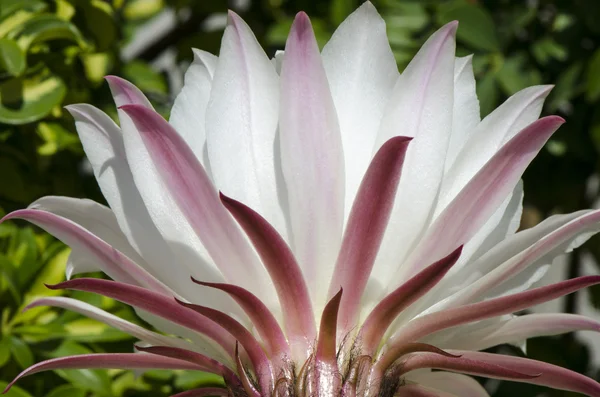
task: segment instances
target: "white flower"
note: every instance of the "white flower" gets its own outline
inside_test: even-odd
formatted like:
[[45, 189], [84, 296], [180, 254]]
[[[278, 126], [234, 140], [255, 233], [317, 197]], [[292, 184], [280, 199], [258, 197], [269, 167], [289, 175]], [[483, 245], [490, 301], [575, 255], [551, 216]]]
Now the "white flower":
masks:
[[215, 372], [224, 376], [228, 389], [201, 389], [177, 395], [326, 396], [487, 396], [482, 387], [467, 374], [522, 381], [600, 397], [600, 384], [584, 376], [553, 365], [522, 358], [478, 352], [495, 345], [581, 329], [600, 330], [600, 323], [581, 316], [562, 314], [515, 316], [511, 314], [599, 282], [600, 276], [583, 277], [547, 286], [536, 286], [555, 257], [576, 247], [600, 228], [600, 211], [585, 211], [552, 217], [535, 227], [515, 234], [521, 215], [522, 188], [519, 181], [524, 169], [564, 120], [554, 115], [537, 120], [550, 86], [531, 87], [516, 94], [481, 121], [470, 57], [454, 58], [456, 22], [443, 27], [431, 37], [400, 76], [387, 40], [384, 23], [369, 2], [346, 19], [320, 54], [307, 15], [296, 16], [284, 52], [269, 60], [246, 24], [231, 12], [219, 58], [198, 49], [167, 123], [135, 86], [117, 77], [107, 77], [119, 111], [120, 126], [91, 105], [69, 105], [86, 152], [110, 209], [92, 201], [48, 196], [4, 218], [30, 220], [72, 247], [68, 274], [102, 270], [115, 281], [79, 278], [52, 287], [96, 292], [134, 306], [139, 315], [169, 336], [152, 332], [71, 298], [43, 298], [30, 306], [51, 305], [74, 310], [128, 332], [144, 342], [138, 353], [89, 355], [53, 359], [32, 366], [18, 377], [53, 368], [174, 368]]

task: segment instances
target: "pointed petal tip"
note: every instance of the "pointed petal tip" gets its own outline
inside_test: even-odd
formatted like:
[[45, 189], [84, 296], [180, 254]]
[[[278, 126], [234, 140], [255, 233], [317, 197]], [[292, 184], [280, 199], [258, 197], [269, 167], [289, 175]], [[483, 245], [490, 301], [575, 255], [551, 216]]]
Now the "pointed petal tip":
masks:
[[232, 28], [237, 29], [239, 24], [242, 19], [236, 12], [230, 9], [228, 9], [227, 14], [227, 27], [231, 26]]
[[304, 12], [302, 11], [297, 13], [293, 22], [289, 35], [291, 37], [296, 36], [301, 39], [312, 36], [312, 25], [309, 16]]

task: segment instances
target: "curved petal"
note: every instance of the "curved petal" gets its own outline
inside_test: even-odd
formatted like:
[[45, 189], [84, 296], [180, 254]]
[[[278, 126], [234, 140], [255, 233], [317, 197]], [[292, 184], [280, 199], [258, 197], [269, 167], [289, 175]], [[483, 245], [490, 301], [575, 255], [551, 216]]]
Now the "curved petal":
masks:
[[587, 317], [580, 315], [560, 313], [550, 313], [548, 314], [531, 314], [513, 317], [499, 324], [494, 324], [488, 327], [470, 332], [461, 333], [459, 337], [452, 338], [449, 343], [453, 349], [483, 350], [502, 344], [515, 344], [530, 338], [541, 336], [549, 336], [582, 330], [586, 330], [600, 332], [600, 322]]
[[35, 307], [42, 306], [47, 306], [58, 307], [73, 311], [106, 324], [129, 334], [149, 344], [176, 347], [189, 350], [195, 350], [195, 346], [182, 339], [161, 335], [148, 330], [105, 311], [85, 302], [70, 298], [64, 297], [50, 297], [38, 299], [28, 305], [25, 310]]
[[518, 371], [542, 374], [534, 378], [518, 380], [522, 382], [551, 387], [557, 389], [572, 391], [594, 397], [600, 397], [600, 384], [594, 380], [583, 375], [558, 366], [539, 361], [524, 358], [480, 352], [456, 351], [456, 353], [461, 355], [466, 358], [476, 360], [496, 365], [506, 366]]
[[279, 202], [276, 172], [276, 136], [279, 112], [279, 78], [271, 62], [256, 39], [249, 26], [234, 12], [230, 11], [220, 50], [220, 55], [215, 72], [212, 91], [206, 114], [208, 155], [215, 183], [222, 192], [254, 209], [264, 217], [285, 237], [287, 232], [282, 209]]
[[240, 306], [249, 317], [271, 356], [272, 361], [276, 357], [283, 358], [290, 355], [289, 347], [285, 336], [276, 319], [263, 302], [250, 292], [240, 287], [229, 284], [209, 283], [193, 280], [197, 284], [221, 290], [230, 295]]
[[562, 118], [555, 116], [549, 116], [535, 122], [520, 132], [503, 146], [470, 181], [434, 222], [422, 239], [419, 245], [407, 260], [403, 270], [399, 276], [414, 273], [417, 269], [416, 260], [420, 264], [429, 263], [444, 256], [457, 246], [466, 243], [474, 234], [489, 218], [514, 188], [527, 166], [549, 138], [564, 122]]
[[184, 82], [184, 86], [176, 98], [170, 113], [169, 123], [173, 126], [186, 142], [198, 159], [207, 169], [206, 148], [206, 111], [211, 91], [212, 82], [214, 71], [217, 61], [217, 57], [205, 51], [194, 49], [194, 60], [185, 73]]
[[489, 395], [482, 385], [472, 377], [460, 374], [440, 371], [434, 371], [422, 374], [415, 370], [413, 373], [407, 374], [407, 379], [427, 387], [444, 391], [457, 396], [464, 397], [489, 397]]
[[344, 155], [336, 112], [310, 20], [306, 14], [300, 12], [296, 17], [287, 40], [281, 73], [280, 133], [281, 165], [286, 186], [289, 205], [292, 247], [307, 280], [317, 313], [326, 303], [329, 283], [341, 241], [344, 212]]
[[475, 81], [472, 63], [472, 55], [464, 57], [455, 58], [454, 75], [454, 96], [453, 111], [452, 132], [450, 138], [445, 164], [446, 173], [450, 167], [454, 162], [458, 154], [477, 125], [480, 121], [480, 112], [479, 101], [477, 97]]
[[383, 287], [390, 284], [390, 274], [396, 274], [398, 264], [402, 263], [430, 221], [443, 177], [444, 165], [452, 123], [452, 104], [453, 100], [455, 36], [457, 22], [450, 22], [431, 36], [398, 79], [382, 120], [374, 151], [391, 137], [400, 135], [414, 138], [408, 149], [404, 165], [404, 170], [390, 219], [372, 275]]
[[269, 294], [273, 288], [263, 276], [264, 271], [258, 259], [232, 218], [221, 204], [218, 194], [202, 166], [188, 146], [170, 125], [157, 113], [139, 105], [124, 105], [120, 109], [131, 118], [134, 128], [125, 132], [126, 135], [138, 135], [149, 154], [156, 173], [153, 177], [166, 187], [170, 196], [179, 208], [186, 221], [192, 228], [194, 233], [200, 240], [226, 279], [237, 285], [243, 286], [268, 302], [272, 302], [274, 295]]
[[[74, 117], [77, 130], [88, 159], [92, 165], [96, 179], [104, 196], [113, 212], [122, 231], [131, 245], [145, 260], [149, 266], [149, 270], [165, 283], [186, 297], [191, 297], [196, 289], [189, 279], [190, 274], [210, 281], [223, 281], [220, 275], [215, 274], [214, 267], [194, 255], [190, 258], [189, 251], [182, 248], [180, 244], [166, 242], [154, 223], [134, 180], [126, 155], [121, 130], [106, 114], [93, 106], [80, 104], [65, 107]], [[86, 264], [87, 258], [75, 254], [71, 258], [71, 264]], [[180, 263], [187, 265], [187, 271], [174, 271], [174, 267]], [[216, 303], [220, 302], [224, 308], [223, 299], [212, 299], [209, 292], [205, 298]], [[78, 270], [81, 271], [94, 269], [88, 266]], [[129, 89], [130, 85], [124, 85], [123, 90]], [[122, 97], [128, 97], [124, 94], [116, 94]], [[230, 307], [234, 306], [231, 302]]]
[[114, 248], [82, 227], [67, 219], [42, 210], [27, 209], [15, 211], [5, 216], [0, 222], [11, 219], [24, 219], [44, 229], [62, 241], [76, 251], [93, 257], [98, 263], [101, 270], [114, 279], [129, 284], [143, 286], [164, 295], [173, 295], [172, 291], [148, 272]]
[[396, 352], [406, 343], [424, 338], [435, 332], [459, 325], [502, 315], [513, 313], [568, 294], [589, 286], [600, 284], [600, 276], [585, 276], [515, 294], [429, 314], [414, 319], [401, 329], [386, 342], [386, 347], [380, 354], [378, 365], [385, 368], [395, 361]]
[[405, 137], [394, 137], [385, 143], [376, 154], [365, 175], [359, 189], [345, 230], [342, 244], [330, 286], [329, 294], [333, 296], [340, 286], [346, 290], [340, 308], [340, 322], [338, 332], [342, 335], [348, 334], [349, 330], [355, 327], [357, 317], [359, 313], [361, 300], [387, 225], [402, 172], [402, 166], [410, 139]]
[[108, 280], [85, 278], [79, 278], [47, 287], [53, 289], [69, 289], [90, 292], [109, 297], [145, 311], [169, 321], [193, 330], [210, 338], [218, 344], [227, 352], [232, 355], [235, 343], [229, 332], [213, 321], [190, 310], [177, 303], [173, 298], [158, 294], [143, 288]]
[[[447, 301], [447, 305], [455, 306], [472, 302], [483, 297], [489, 297], [501, 294], [519, 292], [529, 288], [533, 282], [528, 280], [537, 280], [539, 271], [543, 266], [549, 264], [557, 256], [570, 251], [584, 242], [592, 235], [600, 231], [600, 210], [594, 211], [583, 211], [553, 219], [553, 222], [546, 222], [537, 226], [521, 238], [531, 243], [520, 252], [500, 264], [492, 260], [492, 251], [473, 264], [473, 268], [479, 269], [483, 274], [474, 282], [454, 295]], [[559, 226], [561, 221], [570, 221], [554, 230], [548, 230], [549, 225]], [[512, 239], [513, 245], [518, 241], [520, 246], [524, 241], [519, 241], [520, 233]], [[508, 242], [500, 247], [497, 251], [508, 246]], [[526, 277], [521, 274], [525, 272], [532, 275]], [[535, 236], [535, 241], [530, 239]], [[506, 255], [505, 251], [500, 255]], [[582, 215], [574, 218], [577, 214]]]
[[322, 58], [339, 122], [344, 154], [346, 186], [345, 197], [345, 217], [347, 218], [364, 175], [369, 165], [381, 119], [395, 83], [399, 76], [396, 62], [387, 38], [385, 23], [373, 5], [367, 1], [342, 22], [323, 49]]
[[177, 303], [198, 313], [224, 328], [243, 346], [251, 360], [263, 391], [271, 390], [274, 382], [273, 375], [273, 370], [270, 362], [259, 343], [249, 331], [244, 326], [234, 319], [226, 314], [219, 311], [202, 306], [183, 302], [176, 299]]
[[243, 204], [221, 194], [221, 199], [224, 205], [238, 222], [252, 242], [271, 278], [275, 287], [281, 308], [286, 331], [290, 344], [293, 358], [299, 362], [305, 360], [310, 351], [309, 347], [316, 335], [314, 315], [307, 285], [301, 270], [292, 252], [284, 240], [270, 224], [259, 214]]
[[463, 188], [494, 155], [499, 149], [523, 129], [538, 119], [544, 100], [553, 86], [536, 86], [527, 88], [515, 94], [478, 124], [457, 156], [456, 160], [445, 176], [438, 205], [436, 209], [436, 215], [441, 213]]
[[186, 361], [170, 358], [147, 354], [129, 353], [112, 353], [108, 354], [88, 354], [51, 359], [33, 365], [22, 372], [9, 384], [2, 393], [6, 393], [19, 379], [29, 375], [44, 371], [58, 369], [113, 369], [117, 368], [122, 369], [172, 369], [195, 370], [202, 370], [199, 366], [193, 364]]
[[457, 261], [461, 253], [462, 247], [459, 248], [446, 257], [428, 266], [403, 284], [384, 298], [373, 310], [364, 322], [360, 330], [359, 337], [361, 341], [361, 346], [365, 354], [374, 355], [376, 350], [388, 328], [399, 314], [435, 286], [446, 274], [449, 270]]
[[[118, 189], [130, 189], [131, 197], [131, 208], [127, 208], [126, 214], [131, 216], [132, 224], [137, 220], [141, 222], [136, 227], [136, 236], [140, 242], [149, 245], [147, 258], [162, 258], [167, 257], [160, 267], [165, 273], [165, 279], [177, 277], [182, 288], [195, 290], [196, 288], [190, 280], [190, 275], [203, 280], [214, 282], [224, 282], [223, 275], [219, 272], [210, 256], [194, 232], [189, 223], [160, 179], [157, 169], [132, 120], [122, 109], [118, 111], [123, 134], [119, 133], [119, 138], [124, 144], [123, 150], [126, 156], [130, 176], [125, 185]], [[150, 111], [151, 107], [148, 101], [134, 85], [120, 78], [112, 77], [107, 79], [118, 107], [133, 104], [146, 108]], [[212, 291], [207, 291], [207, 299], [216, 307], [243, 315], [232, 300]], [[166, 245], [161, 244], [161, 240], [165, 241]], [[177, 269], [182, 265], [183, 269]]]
[[315, 355], [315, 367], [316, 391], [318, 396], [334, 396], [340, 394], [342, 385], [342, 377], [337, 364], [337, 344], [336, 342], [338, 315], [341, 299], [343, 295], [343, 289], [340, 288], [339, 292], [332, 298], [324, 308], [321, 320]]

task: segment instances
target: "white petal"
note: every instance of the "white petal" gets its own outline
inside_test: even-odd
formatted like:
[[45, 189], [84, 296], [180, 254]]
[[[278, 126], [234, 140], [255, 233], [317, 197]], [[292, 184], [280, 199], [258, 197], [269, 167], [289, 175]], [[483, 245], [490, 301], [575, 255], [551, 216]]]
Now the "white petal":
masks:
[[456, 23], [450, 23], [438, 31], [428, 40], [397, 81], [391, 98], [386, 109], [376, 143], [376, 148], [391, 137], [400, 135], [414, 137], [409, 146], [393, 211], [372, 276], [384, 285], [388, 284], [390, 276], [401, 263], [429, 222], [435, 205], [442, 178], [447, 148], [452, 125], [452, 105], [453, 99]]
[[206, 166], [206, 135], [205, 131], [206, 117], [206, 110], [211, 90], [211, 84], [217, 60], [216, 56], [206, 52], [194, 49], [194, 60], [186, 72], [184, 79], [184, 87], [175, 100], [170, 116], [169, 122], [178, 132], [184, 139], [193, 151], [198, 159]]
[[279, 109], [279, 97], [278, 76], [270, 60], [260, 46], [247, 24], [236, 13], [230, 12], [228, 25], [223, 37], [220, 53], [213, 80], [213, 87], [206, 115], [206, 125], [208, 156], [215, 184], [224, 194], [247, 205], [262, 215], [285, 237], [286, 233], [283, 213], [279, 204], [275, 158], [276, 137]]
[[421, 385], [462, 397], [489, 397], [489, 395], [483, 387], [473, 378], [466, 375], [440, 371], [434, 371], [426, 373], [415, 371], [407, 374], [407, 379]]
[[544, 100], [552, 87], [548, 86], [537, 86], [527, 88], [515, 94], [478, 124], [457, 156], [456, 160], [445, 175], [439, 201], [435, 213], [436, 217], [454, 198], [458, 193], [468, 182], [499, 149], [504, 144], [524, 128], [536, 120], [540, 115]]
[[294, 22], [286, 46], [281, 74], [280, 135], [282, 169], [287, 189], [294, 251], [303, 270], [314, 299], [315, 309], [319, 314], [325, 303], [326, 295], [341, 239], [344, 208], [344, 188], [343, 149], [335, 109], [315, 38], [308, 17], [303, 13], [299, 13]]
[[345, 203], [345, 214], [347, 218], [359, 185], [371, 159], [376, 137], [384, 110], [399, 75], [395, 59], [387, 39], [385, 23], [370, 2], [366, 2], [340, 25], [322, 51], [323, 65], [326, 72], [339, 122], [344, 152], [346, 184]]
[[[148, 270], [158, 278], [183, 296], [189, 298], [197, 294], [198, 287], [190, 281], [189, 276], [194, 273], [197, 278], [202, 278], [200, 262], [179, 246], [167, 244], [153, 222], [135, 183], [126, 157], [121, 130], [107, 115], [93, 106], [81, 104], [68, 106], [67, 110], [74, 116], [78, 133], [101, 190], [112, 210], [123, 233], [131, 245], [145, 260], [141, 265], [149, 264]], [[82, 253], [75, 251], [71, 256], [68, 268], [69, 273], [91, 271], [95, 269], [85, 255], [77, 255]], [[181, 258], [188, 258], [188, 263], [195, 269], [193, 273], [184, 267], [180, 267]], [[222, 296], [213, 293], [215, 302], [219, 302]], [[177, 261], [174, 252], [178, 252], [180, 257]], [[74, 220], [77, 224], [81, 219]], [[178, 249], [172, 251], [173, 246]]]
[[452, 133], [450, 139], [445, 165], [446, 172], [450, 168], [458, 154], [467, 140], [471, 133], [480, 121], [480, 112], [479, 101], [476, 94], [476, 87], [472, 64], [472, 56], [468, 56], [455, 59], [453, 118]]

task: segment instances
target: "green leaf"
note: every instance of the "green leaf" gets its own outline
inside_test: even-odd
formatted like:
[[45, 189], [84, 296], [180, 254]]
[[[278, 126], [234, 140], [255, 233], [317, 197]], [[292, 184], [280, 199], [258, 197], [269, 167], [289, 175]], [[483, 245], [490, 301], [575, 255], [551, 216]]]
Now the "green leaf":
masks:
[[26, 59], [24, 53], [14, 40], [7, 39], [0, 39], [0, 68], [5, 70], [13, 76], [18, 76], [22, 74], [26, 67]]
[[[74, 386], [80, 389], [94, 392], [104, 396], [111, 396], [111, 380], [106, 370], [73, 369], [71, 370], [54, 370], [58, 375], [69, 382]], [[65, 341], [49, 355], [54, 358], [72, 355], [89, 354], [93, 352], [81, 345], [71, 341]]]
[[63, 385], [54, 389], [48, 393], [45, 397], [85, 397], [87, 393], [83, 390], [71, 385]]
[[214, 386], [224, 386], [223, 378], [215, 374], [193, 371], [183, 371], [176, 374], [176, 378], [174, 384], [179, 389], [187, 390], [199, 387]]
[[332, 23], [337, 26], [343, 22], [347, 17], [356, 7], [355, 1], [351, 0], [332, 0], [330, 4], [330, 11], [331, 19]]
[[53, 108], [61, 104], [66, 94], [66, 89], [65, 85], [61, 79], [55, 76], [48, 76], [44, 77], [38, 77], [22, 81], [19, 79], [10, 80], [0, 85], [0, 123], [16, 125], [31, 123], [44, 117], [50, 113]]
[[[5, 397], [31, 397], [33, 396], [21, 388], [15, 385], [13, 385], [11, 389], [7, 393], [2, 396]], [[8, 384], [8, 383], [4, 381], [0, 381], [0, 390], [4, 390]]]
[[11, 344], [10, 349], [13, 357], [18, 364], [23, 369], [27, 368], [34, 364], [34, 359], [32, 351], [26, 343], [17, 337], [11, 336], [10, 339]]
[[586, 96], [587, 100], [591, 102], [595, 102], [600, 96], [600, 49], [597, 49], [594, 53], [588, 65], [587, 70], [587, 87]]
[[39, 0], [0, 0], [0, 19], [4, 18], [9, 15], [13, 13], [18, 11], [22, 11], [26, 10], [32, 12], [39, 12], [44, 11], [47, 7], [46, 2]]
[[492, 73], [488, 73], [479, 81], [476, 87], [477, 95], [479, 99], [481, 116], [482, 118], [495, 109], [498, 98], [498, 88], [496, 84], [495, 77]]
[[38, 147], [38, 154], [45, 156], [50, 156], [55, 154], [59, 151], [67, 149], [80, 149], [80, 142], [76, 134], [71, 132], [58, 123], [50, 123], [40, 122], [37, 126], [37, 132], [44, 142], [44, 144]]
[[148, 65], [139, 61], [134, 61], [124, 66], [123, 71], [124, 76], [144, 92], [165, 94], [167, 91], [167, 85], [164, 76], [160, 73], [153, 69]]
[[[45, 284], [55, 284], [64, 281], [65, 275], [66, 263], [70, 253], [70, 248], [64, 248], [45, 265], [31, 284], [30, 289], [25, 293], [22, 308], [37, 298], [41, 297], [61, 295], [63, 293], [59, 290], [50, 290], [45, 287]], [[27, 322], [33, 319], [48, 309], [48, 307], [37, 307], [24, 312], [20, 310], [13, 320], [13, 324], [18, 324]]]
[[9, 336], [5, 335], [0, 341], [0, 368], [4, 366], [9, 360], [11, 355], [11, 341]]
[[438, 15], [438, 21], [441, 25], [454, 20], [459, 20], [459, 28], [457, 32], [457, 39], [474, 48], [485, 51], [499, 51], [500, 47], [496, 33], [496, 29], [494, 21], [486, 9], [476, 4], [466, 3], [447, 7], [440, 7]]
[[50, 14], [48, 15], [39, 15], [27, 21], [16, 34], [16, 39], [19, 45], [22, 49], [27, 50], [33, 44], [46, 41], [59, 39], [70, 40], [76, 43], [82, 48], [88, 48], [78, 28], [73, 23], [64, 20], [54, 15]]

